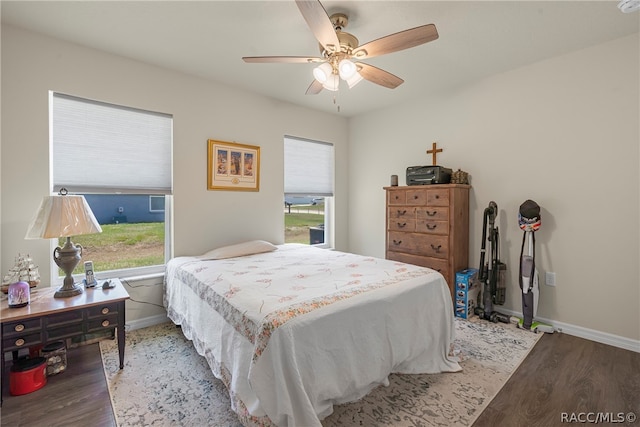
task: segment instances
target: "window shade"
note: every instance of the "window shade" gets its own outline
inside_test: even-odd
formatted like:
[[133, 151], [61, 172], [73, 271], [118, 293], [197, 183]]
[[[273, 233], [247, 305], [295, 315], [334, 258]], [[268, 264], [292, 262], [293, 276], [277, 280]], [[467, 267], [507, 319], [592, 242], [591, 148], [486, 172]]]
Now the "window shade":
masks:
[[172, 158], [171, 154], [172, 136], [172, 116], [54, 93], [52, 98], [52, 160], [54, 192], [63, 187], [74, 193], [125, 193], [172, 194]]
[[334, 149], [333, 144], [307, 140], [285, 136], [284, 143], [284, 187], [285, 195], [333, 196], [334, 180]]

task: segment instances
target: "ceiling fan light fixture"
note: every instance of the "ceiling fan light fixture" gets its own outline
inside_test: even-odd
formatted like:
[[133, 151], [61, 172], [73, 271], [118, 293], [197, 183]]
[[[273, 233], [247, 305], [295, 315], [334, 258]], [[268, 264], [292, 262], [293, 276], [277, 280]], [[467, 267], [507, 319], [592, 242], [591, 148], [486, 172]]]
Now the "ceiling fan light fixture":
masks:
[[323, 84], [323, 88], [330, 91], [338, 91], [340, 78], [337, 74], [331, 74], [328, 78]]
[[345, 79], [349, 88], [350, 89], [357, 85], [361, 80], [362, 82], [363, 78], [357, 71], [350, 77], [351, 78]]
[[618, 8], [624, 13], [631, 13], [635, 11], [640, 10], [640, 0], [623, 0], [618, 3]]
[[328, 81], [333, 72], [332, 66], [326, 62], [315, 68], [314, 67], [313, 74], [314, 78], [319, 82], [323, 84]]
[[346, 81], [350, 78], [357, 73], [357, 69], [354, 63], [348, 59], [342, 59], [338, 65], [339, 74], [342, 79]]

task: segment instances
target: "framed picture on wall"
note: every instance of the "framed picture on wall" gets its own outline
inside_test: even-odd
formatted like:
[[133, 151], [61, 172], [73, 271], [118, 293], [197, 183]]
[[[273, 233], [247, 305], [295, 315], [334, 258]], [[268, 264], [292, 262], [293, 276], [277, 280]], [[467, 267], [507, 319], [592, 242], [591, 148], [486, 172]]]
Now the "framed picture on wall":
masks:
[[208, 190], [253, 191], [259, 191], [260, 147], [251, 145], [241, 144], [208, 139]]

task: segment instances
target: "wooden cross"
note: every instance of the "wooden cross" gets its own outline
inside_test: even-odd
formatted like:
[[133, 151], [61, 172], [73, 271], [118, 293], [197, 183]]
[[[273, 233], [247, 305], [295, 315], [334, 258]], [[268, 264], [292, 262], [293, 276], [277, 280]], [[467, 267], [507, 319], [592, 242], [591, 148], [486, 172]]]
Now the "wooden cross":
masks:
[[436, 159], [437, 153], [441, 152], [444, 150], [442, 149], [436, 149], [436, 142], [433, 142], [432, 144], [432, 148], [431, 150], [427, 150], [426, 154], [432, 154], [432, 163], [434, 166], [437, 165]]

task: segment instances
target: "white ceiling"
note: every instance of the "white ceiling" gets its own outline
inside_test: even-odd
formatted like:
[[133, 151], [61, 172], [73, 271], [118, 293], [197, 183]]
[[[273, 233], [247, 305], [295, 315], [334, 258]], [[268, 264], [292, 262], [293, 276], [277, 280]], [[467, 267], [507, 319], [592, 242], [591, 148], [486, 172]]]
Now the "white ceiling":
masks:
[[267, 1], [3, 1], [1, 5], [2, 23], [21, 27], [65, 40], [226, 84], [296, 104], [348, 117], [468, 84], [486, 77], [548, 58], [634, 33], [640, 31], [640, 12], [624, 14], [617, 8], [617, 0], [595, 1], [322, 1], [328, 13], [343, 12], [349, 16], [349, 24], [345, 30], [356, 36], [362, 44], [389, 34], [434, 22], [440, 35], [438, 40], [406, 50], [371, 59], [366, 62], [403, 78], [405, 83], [393, 90], [364, 81], [352, 89], [342, 86], [334, 101], [334, 92], [323, 91], [317, 95], [304, 95], [312, 79], [312, 64], [248, 64], [241, 61], [242, 56], [282, 55], [287, 56], [319, 56], [318, 45], [293, 0]]

